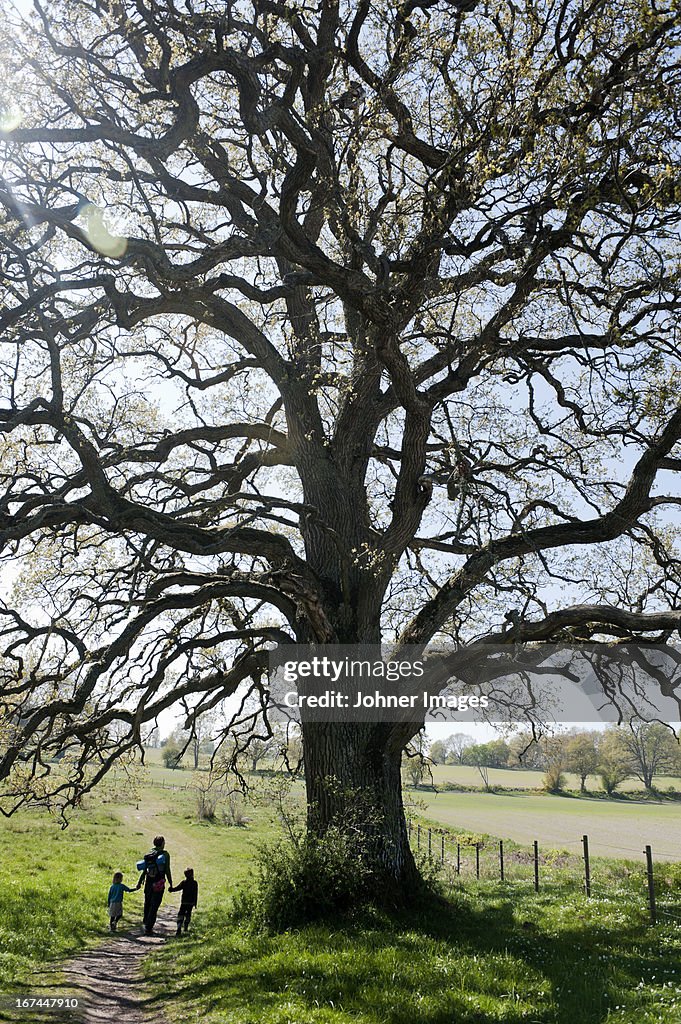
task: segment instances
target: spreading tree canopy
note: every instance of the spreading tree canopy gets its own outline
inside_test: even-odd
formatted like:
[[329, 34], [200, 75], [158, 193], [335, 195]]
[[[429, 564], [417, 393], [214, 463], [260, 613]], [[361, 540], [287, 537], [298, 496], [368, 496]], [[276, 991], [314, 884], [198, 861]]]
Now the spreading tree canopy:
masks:
[[[266, 650], [274, 644], [487, 642], [667, 638], [679, 625], [679, 564], [673, 524], [681, 466], [678, 325], [680, 295], [679, 22], [675, 3], [637, 0], [342, 0], [36, 0], [13, 13], [7, 1], [1, 32], [0, 546], [2, 559], [0, 768], [6, 813], [35, 794], [74, 799], [136, 745], [162, 710], [184, 704], [189, 720], [245, 686], [266, 701]], [[342, 812], [344, 792], [362, 792], [379, 862], [398, 887], [413, 877], [400, 790], [400, 757], [414, 726], [346, 723], [302, 727], [311, 828], [323, 829]]]

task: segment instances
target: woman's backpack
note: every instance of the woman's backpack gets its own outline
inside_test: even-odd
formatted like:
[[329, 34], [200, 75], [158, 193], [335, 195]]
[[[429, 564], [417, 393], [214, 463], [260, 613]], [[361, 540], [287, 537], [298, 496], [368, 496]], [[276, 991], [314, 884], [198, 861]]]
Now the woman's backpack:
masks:
[[143, 860], [143, 866], [146, 872], [146, 877], [153, 882], [165, 879], [166, 854], [155, 849], [149, 853], [145, 854]]

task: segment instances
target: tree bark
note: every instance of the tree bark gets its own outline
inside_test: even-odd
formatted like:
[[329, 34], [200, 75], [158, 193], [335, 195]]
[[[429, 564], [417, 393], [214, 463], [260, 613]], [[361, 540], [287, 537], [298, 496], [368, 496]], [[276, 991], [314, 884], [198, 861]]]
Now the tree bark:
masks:
[[332, 826], [354, 831], [368, 866], [379, 884], [373, 888], [389, 903], [402, 903], [418, 886], [419, 876], [409, 844], [401, 787], [401, 752], [406, 740], [401, 734], [401, 728], [384, 723], [302, 723], [309, 831], [322, 835]]

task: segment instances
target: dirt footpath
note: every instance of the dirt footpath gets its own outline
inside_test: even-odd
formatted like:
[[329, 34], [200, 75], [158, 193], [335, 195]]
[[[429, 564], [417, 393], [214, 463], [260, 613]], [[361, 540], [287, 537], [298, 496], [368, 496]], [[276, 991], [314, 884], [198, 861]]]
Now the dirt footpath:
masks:
[[[151, 996], [143, 982], [142, 959], [157, 950], [169, 938], [175, 935], [175, 914], [161, 910], [153, 936], [146, 936], [140, 924], [119, 923], [119, 930], [100, 945], [86, 951], [59, 965], [61, 976], [58, 982], [52, 975], [47, 984], [35, 985], [44, 996], [74, 998], [78, 1000], [78, 1009], [57, 1014], [47, 1013], [41, 1019], [69, 1024], [165, 1024], [159, 996]], [[19, 1015], [16, 1021], [27, 1020], [23, 1015]]]

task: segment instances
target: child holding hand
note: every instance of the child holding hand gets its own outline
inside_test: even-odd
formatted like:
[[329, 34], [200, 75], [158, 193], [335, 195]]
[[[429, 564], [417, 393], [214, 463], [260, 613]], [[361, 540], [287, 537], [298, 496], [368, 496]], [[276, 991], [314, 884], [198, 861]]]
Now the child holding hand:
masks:
[[197, 906], [198, 892], [198, 883], [194, 878], [194, 872], [192, 868], [187, 868], [184, 872], [185, 878], [177, 887], [170, 887], [169, 891], [172, 892], [180, 891], [182, 893], [180, 906], [177, 919], [177, 930], [176, 935], [180, 936], [183, 929], [186, 934], [191, 919], [192, 911]]
[[108, 899], [108, 906], [110, 922], [110, 929], [112, 932], [116, 930], [117, 923], [121, 919], [123, 910], [123, 896], [125, 892], [134, 892], [138, 889], [129, 887], [123, 883], [123, 872], [114, 872], [112, 884], [109, 890]]

